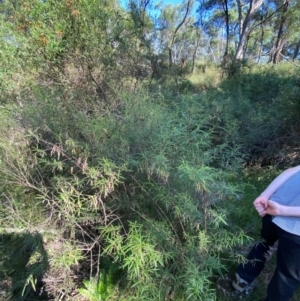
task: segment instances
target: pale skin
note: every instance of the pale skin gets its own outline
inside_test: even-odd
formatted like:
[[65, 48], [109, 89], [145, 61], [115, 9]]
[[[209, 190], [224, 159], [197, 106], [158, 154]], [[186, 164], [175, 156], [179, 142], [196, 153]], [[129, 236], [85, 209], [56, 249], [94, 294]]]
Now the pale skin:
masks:
[[269, 199], [275, 191], [284, 183], [296, 173], [300, 170], [300, 165], [295, 167], [287, 169], [283, 172], [271, 182], [269, 186], [265, 189], [259, 197], [257, 197], [253, 203], [255, 208], [259, 215], [263, 217], [267, 214], [274, 216], [280, 215], [281, 216], [287, 216], [300, 217], [300, 206], [285, 206], [281, 205]]

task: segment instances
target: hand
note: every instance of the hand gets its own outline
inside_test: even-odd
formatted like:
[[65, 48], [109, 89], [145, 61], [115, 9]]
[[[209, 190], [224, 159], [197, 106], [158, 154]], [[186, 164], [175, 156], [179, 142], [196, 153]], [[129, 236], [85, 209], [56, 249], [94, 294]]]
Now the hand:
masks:
[[268, 199], [264, 196], [259, 196], [258, 199], [257, 197], [253, 203], [254, 206], [259, 215], [263, 217], [263, 216], [267, 214], [266, 207], [267, 209]]
[[282, 215], [282, 206], [275, 202], [267, 199], [266, 197], [260, 196], [259, 196], [253, 203], [256, 210], [261, 217], [266, 216], [264, 215], [268, 214], [273, 216]]
[[282, 207], [284, 206], [277, 204], [279, 203], [273, 202], [275, 201], [268, 200], [266, 210], [266, 214], [272, 215], [273, 216], [282, 215]]

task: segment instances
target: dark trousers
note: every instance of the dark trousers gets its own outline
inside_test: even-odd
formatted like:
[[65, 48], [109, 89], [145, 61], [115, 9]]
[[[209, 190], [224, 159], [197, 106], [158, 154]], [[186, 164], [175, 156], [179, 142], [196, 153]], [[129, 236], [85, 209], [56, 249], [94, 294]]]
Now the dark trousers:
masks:
[[265, 215], [262, 219], [261, 237], [262, 237], [264, 241], [255, 244], [252, 248], [247, 257], [247, 263], [239, 265], [237, 271], [240, 277], [250, 283], [253, 282], [256, 277], [260, 274], [263, 269], [265, 265], [266, 259], [266, 255], [268, 251], [270, 246], [274, 245], [274, 243], [278, 240], [278, 236], [277, 227], [272, 221], [272, 217], [269, 215]]
[[270, 282], [268, 286], [267, 293], [267, 297], [264, 301], [287, 301], [291, 299], [294, 292], [300, 283], [300, 236], [289, 233], [277, 227], [278, 231], [279, 241], [277, 253], [277, 265], [274, 273]]
[[265, 254], [268, 250], [270, 246], [274, 244], [278, 239], [277, 261], [277, 265], [267, 290], [267, 298], [263, 301], [289, 301], [300, 282], [300, 236], [288, 233], [275, 225], [271, 220], [271, 216], [266, 216], [262, 218], [262, 229], [261, 233], [262, 237], [265, 241], [255, 245], [250, 252], [247, 258], [248, 259], [247, 263], [238, 267], [237, 272], [241, 278], [251, 283], [260, 273], [264, 267], [266, 260]]

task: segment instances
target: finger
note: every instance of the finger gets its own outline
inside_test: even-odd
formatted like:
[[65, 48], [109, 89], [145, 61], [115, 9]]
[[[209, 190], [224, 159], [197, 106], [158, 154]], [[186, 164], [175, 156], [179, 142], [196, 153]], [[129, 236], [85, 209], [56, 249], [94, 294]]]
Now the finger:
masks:
[[259, 206], [255, 206], [255, 208], [258, 212], [259, 211], [265, 210], [265, 207], [261, 205]]
[[260, 204], [260, 206], [265, 204], [265, 200], [261, 199], [257, 199], [253, 202], [254, 206], [259, 206]]

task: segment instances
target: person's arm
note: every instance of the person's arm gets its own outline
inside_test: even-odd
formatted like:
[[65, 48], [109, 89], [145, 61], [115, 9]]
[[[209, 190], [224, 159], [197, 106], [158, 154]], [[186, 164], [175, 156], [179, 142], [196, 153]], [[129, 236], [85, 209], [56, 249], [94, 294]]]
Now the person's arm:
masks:
[[287, 169], [283, 172], [270, 183], [269, 185], [253, 203], [255, 208], [260, 216], [263, 216], [267, 214], [267, 209], [269, 205], [269, 199], [274, 192], [283, 184], [296, 173], [300, 170], [300, 165], [295, 167]]
[[274, 216], [279, 216], [277, 215], [283, 216], [300, 217], [300, 206], [287, 206], [281, 205], [273, 201], [269, 200], [265, 209], [266, 214], [268, 214]]
[[288, 169], [283, 172], [272, 181], [266, 189], [262, 192], [260, 196], [262, 196], [266, 198], [267, 199], [269, 199], [274, 192], [284, 183], [296, 173], [300, 170], [300, 165], [292, 168], [290, 168]]

